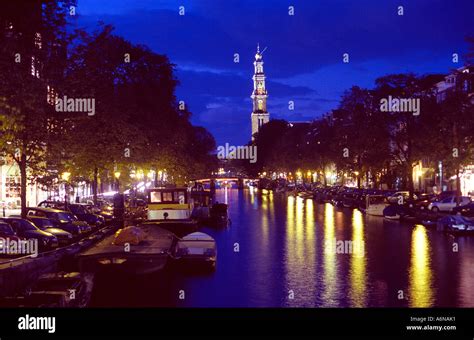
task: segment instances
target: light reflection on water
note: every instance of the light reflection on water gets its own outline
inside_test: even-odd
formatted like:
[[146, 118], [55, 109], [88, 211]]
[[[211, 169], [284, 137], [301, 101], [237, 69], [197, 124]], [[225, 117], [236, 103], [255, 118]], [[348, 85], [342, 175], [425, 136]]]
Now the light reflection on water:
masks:
[[[405, 225], [373, 216], [366, 216], [357, 210], [336, 208], [330, 204], [320, 204], [312, 200], [256, 190], [219, 189], [216, 200], [229, 203], [229, 216], [233, 223], [228, 228], [220, 229], [205, 227], [201, 229], [216, 239], [218, 250], [217, 272], [210, 274], [186, 274], [179, 271], [160, 274], [159, 278], [154, 279], [127, 281], [105, 281], [97, 286], [93, 306], [114, 306], [118, 305], [141, 306], [222, 307], [362, 307], [407, 306], [411, 307], [454, 306], [474, 307], [474, 239], [469, 237], [453, 238], [435, 230], [428, 230], [422, 226]], [[350, 241], [364, 244], [364, 256], [354, 253], [338, 253], [325, 250], [325, 241]], [[176, 292], [181, 289], [186, 290], [186, 301], [175, 300]], [[459, 253], [454, 253], [452, 249], [454, 239], [459, 245]], [[404, 291], [405, 299], [399, 300], [396, 295], [400, 289]], [[233, 251], [236, 241], [241, 249], [238, 253]], [[290, 289], [295, 294], [292, 300], [289, 296]]]
[[426, 229], [423, 225], [416, 225], [412, 232], [411, 251], [411, 256], [409, 276], [409, 302], [410, 307], [429, 307], [433, 306], [433, 295], [431, 262], [430, 245]]
[[[329, 307], [338, 306], [335, 298], [336, 292], [336, 287], [338, 282], [337, 269], [338, 265], [337, 262], [336, 253], [325, 248], [324, 246], [323, 253], [324, 262], [323, 260], [323, 301], [324, 305]], [[336, 239], [335, 232], [334, 213], [335, 215], [334, 207], [330, 204], [325, 204], [324, 211], [324, 236], [323, 243], [325, 246], [328, 242], [332, 242]]]
[[351, 307], [366, 307], [366, 259], [364, 233], [364, 216], [359, 210], [353, 210], [352, 223], [352, 239], [356, 245], [362, 245], [363, 250], [357, 249], [363, 253], [353, 253], [351, 256], [350, 279], [351, 286], [350, 293]]

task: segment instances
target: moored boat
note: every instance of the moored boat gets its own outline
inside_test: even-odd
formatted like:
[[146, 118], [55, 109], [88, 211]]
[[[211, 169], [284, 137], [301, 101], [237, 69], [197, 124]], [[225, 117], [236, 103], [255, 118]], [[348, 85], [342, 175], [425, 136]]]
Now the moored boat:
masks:
[[384, 216], [384, 211], [387, 206], [387, 205], [385, 201], [385, 197], [382, 195], [366, 195], [365, 200], [365, 212], [367, 215], [378, 216]]
[[461, 215], [450, 215], [442, 217], [438, 220], [437, 225], [437, 229], [442, 230], [451, 234], [459, 236], [468, 235], [474, 235], [474, 220], [465, 217]]
[[210, 213], [210, 223], [214, 226], [227, 226], [229, 222], [228, 213], [228, 208], [227, 204], [215, 202], [212, 206]]
[[188, 195], [187, 188], [155, 188], [147, 190], [147, 221], [142, 224], [154, 224], [171, 231], [179, 236], [197, 230], [197, 220], [192, 217], [192, 214], [194, 206], [193, 201]]
[[110, 270], [128, 274], [146, 274], [155, 272], [161, 270], [166, 264], [172, 248], [175, 244], [177, 239], [176, 235], [168, 230], [159, 227], [159, 225], [151, 223], [145, 223], [137, 227], [128, 227], [121, 229], [114, 235], [107, 237], [94, 246], [79, 255], [79, 265], [81, 272], [96, 272], [106, 270]]
[[82, 308], [87, 306], [92, 295], [93, 279], [93, 274], [83, 274], [76, 272], [67, 273], [65, 272], [59, 272], [41, 275], [36, 282], [30, 287], [25, 295], [5, 297], [0, 300], [0, 305], [7, 307], [64, 307]]
[[203, 265], [211, 269], [215, 269], [217, 258], [217, 253], [216, 242], [210, 235], [200, 232], [195, 232], [185, 236], [177, 242], [174, 248], [174, 258], [186, 264]]

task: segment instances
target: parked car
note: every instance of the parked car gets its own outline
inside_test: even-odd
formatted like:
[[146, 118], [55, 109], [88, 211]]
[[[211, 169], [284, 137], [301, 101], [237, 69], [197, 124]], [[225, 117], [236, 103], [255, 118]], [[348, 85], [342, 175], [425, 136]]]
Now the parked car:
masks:
[[15, 232], [9, 224], [5, 222], [0, 222], [0, 240], [3, 242], [0, 242], [0, 254], [1, 256], [6, 255], [10, 255], [8, 251], [8, 249], [4, 249], [2, 248], [6, 247], [6, 242], [12, 241], [16, 241], [16, 242], [20, 241], [20, 239], [16, 234]]
[[434, 194], [430, 194], [424, 193], [417, 195], [417, 200], [413, 200], [413, 203], [414, 207], [423, 210], [427, 209], [430, 203], [434, 202], [438, 200], [438, 196]]
[[102, 226], [105, 222], [105, 218], [99, 214], [92, 212], [89, 208], [87, 204], [80, 203], [76, 203], [74, 204], [70, 204], [68, 205], [69, 211], [73, 213], [78, 219], [87, 223], [90, 225], [93, 225], [98, 227]]
[[471, 201], [471, 202], [465, 205], [454, 207], [452, 211], [456, 214], [460, 213], [461, 215], [469, 217], [474, 217], [474, 202]]
[[[453, 210], [457, 205], [456, 198], [456, 196], [451, 196], [438, 201], [432, 202], [428, 205], [428, 209], [434, 212], [445, 211], [445, 212], [449, 212]], [[471, 198], [466, 196], [461, 196], [460, 199], [460, 206], [463, 206], [468, 204], [471, 202]]]
[[28, 220], [32, 222], [40, 229], [44, 231], [52, 234], [57, 237], [60, 245], [67, 245], [73, 241], [73, 235], [70, 233], [62, 229], [56, 228], [53, 220], [44, 217], [36, 216], [28, 216]]
[[113, 210], [113, 206], [102, 204], [99, 206], [94, 205], [93, 202], [89, 201], [88, 202], [84, 204], [91, 213], [97, 214], [103, 217], [105, 221], [105, 223], [108, 223], [114, 220]]
[[444, 191], [440, 193], [437, 196], [438, 201], [452, 196], [456, 196], [457, 192], [455, 191]]
[[88, 205], [83, 203], [73, 203], [67, 204], [67, 209], [64, 202], [54, 201], [41, 201], [38, 206], [40, 207], [57, 209], [71, 212], [73, 214], [77, 217], [78, 220], [85, 222], [91, 226], [95, 226], [99, 227], [105, 223], [105, 218], [99, 215], [92, 212], [88, 210]]
[[29, 239], [37, 239], [38, 243], [39, 249], [43, 250], [48, 249], [52, 249], [58, 247], [59, 243], [57, 237], [50, 233], [43, 231], [37, 227], [31, 222], [25, 219], [14, 217], [9, 217], [7, 218], [0, 218], [0, 221], [4, 222], [9, 224], [15, 232], [18, 237]]
[[89, 232], [91, 228], [86, 222], [80, 221], [71, 213], [66, 211], [55, 209], [36, 207], [27, 207], [27, 217], [34, 216], [45, 217], [53, 221], [56, 228], [62, 229], [70, 233], [74, 236]]

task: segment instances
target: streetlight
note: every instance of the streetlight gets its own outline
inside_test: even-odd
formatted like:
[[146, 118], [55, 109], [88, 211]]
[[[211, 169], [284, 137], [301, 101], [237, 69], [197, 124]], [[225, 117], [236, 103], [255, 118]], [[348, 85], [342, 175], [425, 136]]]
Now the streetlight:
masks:
[[69, 172], [63, 172], [61, 176], [62, 179], [67, 182], [69, 180], [71, 173]]
[[64, 180], [65, 184], [64, 186], [65, 188], [65, 194], [64, 198], [65, 204], [65, 210], [67, 210], [68, 206], [68, 182], [71, 175], [71, 173], [66, 171], [67, 172], [63, 172], [61, 176], [62, 180]]
[[119, 192], [119, 179], [121, 174], [120, 171], [115, 171], [114, 175], [116, 179], [116, 182], [117, 192]]
[[356, 177], [356, 179], [357, 187], [360, 188], [360, 184], [359, 171], [354, 171], [354, 173]]

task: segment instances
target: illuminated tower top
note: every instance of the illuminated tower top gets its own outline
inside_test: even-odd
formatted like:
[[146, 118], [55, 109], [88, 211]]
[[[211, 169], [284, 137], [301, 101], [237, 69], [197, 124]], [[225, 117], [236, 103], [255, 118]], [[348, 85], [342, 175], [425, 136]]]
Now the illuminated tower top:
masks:
[[263, 53], [266, 48], [261, 52], [258, 44], [257, 46], [257, 51], [255, 55], [254, 67], [253, 84], [254, 85], [252, 95], [251, 95], [253, 106], [252, 115], [251, 113], [252, 121], [252, 138], [262, 125], [269, 121], [269, 114], [267, 110], [267, 101], [268, 93], [266, 89], [265, 82], [265, 76], [263, 66]]

